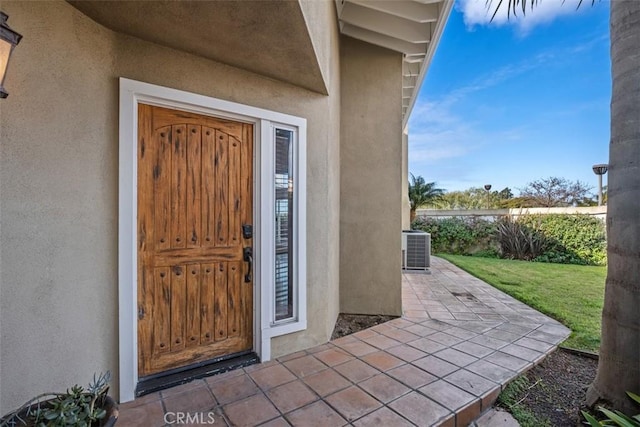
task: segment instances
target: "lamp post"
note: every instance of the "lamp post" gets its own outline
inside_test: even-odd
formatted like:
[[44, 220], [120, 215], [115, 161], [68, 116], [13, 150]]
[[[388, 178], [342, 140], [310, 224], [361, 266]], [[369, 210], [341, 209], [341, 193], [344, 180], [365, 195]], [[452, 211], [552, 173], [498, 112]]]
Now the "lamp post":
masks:
[[608, 169], [608, 164], [597, 164], [593, 166], [593, 168], [594, 173], [598, 176], [598, 206], [602, 206], [603, 193], [602, 192], [603, 188], [602, 183], [602, 176], [607, 173]]
[[487, 209], [490, 209], [490, 193], [489, 193], [492, 187], [492, 185], [490, 184], [485, 184], [484, 187], [487, 193]]
[[8, 15], [3, 12], [0, 12], [0, 98], [5, 98], [9, 95], [4, 88], [4, 81], [10, 57], [15, 47], [21, 40], [22, 36], [10, 28], [7, 23]]

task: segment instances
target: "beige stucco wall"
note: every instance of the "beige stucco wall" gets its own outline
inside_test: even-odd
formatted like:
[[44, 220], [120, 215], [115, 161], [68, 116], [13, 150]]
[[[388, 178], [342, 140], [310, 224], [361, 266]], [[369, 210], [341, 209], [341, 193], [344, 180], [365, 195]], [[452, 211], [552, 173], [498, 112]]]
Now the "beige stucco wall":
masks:
[[[118, 194], [118, 76], [129, 78], [308, 118], [308, 331], [273, 339], [273, 357], [326, 341], [337, 314], [338, 286], [340, 159], [340, 94], [337, 62], [327, 69], [332, 74], [329, 97], [313, 92], [106, 30], [64, 2], [3, 2], [1, 9], [10, 15], [10, 25], [25, 36], [15, 52], [6, 84], [11, 96], [2, 102], [0, 122], [0, 219], [0, 251], [0, 411], [4, 412], [39, 392], [66, 388], [75, 383], [86, 384], [95, 371], [112, 370], [114, 395], [118, 396], [117, 268]], [[326, 26], [326, 32], [316, 31], [314, 37], [327, 37], [320, 45], [329, 50], [324, 58], [337, 57], [338, 37], [331, 9], [325, 8], [313, 20]]]
[[408, 129], [405, 127], [402, 134], [402, 207], [402, 230], [410, 230], [410, 203], [408, 191], [409, 183], [408, 156]]
[[340, 284], [341, 311], [349, 313], [390, 314], [401, 315], [401, 244], [402, 210], [402, 147], [401, 91], [402, 59], [401, 54], [346, 37], [342, 38], [341, 55], [342, 114], [341, 149]]

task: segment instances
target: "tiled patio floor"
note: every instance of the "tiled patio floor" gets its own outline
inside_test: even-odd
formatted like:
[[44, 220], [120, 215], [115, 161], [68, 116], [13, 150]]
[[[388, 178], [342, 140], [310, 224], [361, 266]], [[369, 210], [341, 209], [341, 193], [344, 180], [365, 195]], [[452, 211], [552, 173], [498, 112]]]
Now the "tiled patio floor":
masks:
[[195, 414], [204, 425], [211, 424], [221, 426], [359, 426], [466, 426], [492, 405], [503, 386], [521, 372], [539, 362], [571, 333], [567, 328], [466, 273], [444, 260], [433, 258], [431, 272], [410, 272], [403, 275], [403, 317], [334, 341], [271, 361], [201, 380], [146, 396], [121, 406], [119, 426], [164, 426], [166, 420], [174, 422], [176, 412]]

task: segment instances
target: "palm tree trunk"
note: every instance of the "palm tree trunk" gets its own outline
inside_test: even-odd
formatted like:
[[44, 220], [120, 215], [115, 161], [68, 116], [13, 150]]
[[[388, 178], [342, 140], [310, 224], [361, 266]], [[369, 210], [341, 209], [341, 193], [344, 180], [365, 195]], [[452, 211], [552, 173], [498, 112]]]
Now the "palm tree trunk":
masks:
[[608, 244], [608, 268], [602, 324], [602, 339], [597, 376], [587, 393], [587, 403], [591, 405], [600, 400], [608, 401], [616, 407], [630, 414], [637, 413], [638, 409], [626, 395], [626, 391], [640, 392], [640, 2], [636, 0], [624, 1], [611, 1], [610, 29], [613, 88], [611, 106], [611, 135], [609, 159], [609, 182], [607, 226]]
[[411, 226], [411, 225], [415, 219], [416, 215], [416, 211], [415, 209], [411, 209], [410, 212], [410, 228]]

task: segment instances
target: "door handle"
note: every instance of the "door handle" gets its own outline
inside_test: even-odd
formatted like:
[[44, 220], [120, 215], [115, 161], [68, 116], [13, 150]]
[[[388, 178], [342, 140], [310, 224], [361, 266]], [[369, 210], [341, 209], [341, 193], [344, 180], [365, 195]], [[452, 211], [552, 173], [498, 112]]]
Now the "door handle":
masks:
[[245, 247], [243, 250], [243, 257], [244, 261], [248, 263], [248, 272], [245, 274], [244, 279], [245, 283], [248, 283], [252, 281], [253, 258], [253, 256], [252, 247]]

